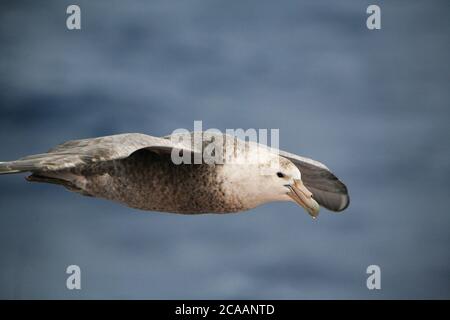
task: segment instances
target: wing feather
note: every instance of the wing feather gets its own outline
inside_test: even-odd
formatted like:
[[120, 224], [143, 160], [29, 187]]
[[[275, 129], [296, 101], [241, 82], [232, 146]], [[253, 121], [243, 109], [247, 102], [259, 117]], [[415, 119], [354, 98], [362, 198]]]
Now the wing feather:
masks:
[[349, 206], [350, 200], [346, 185], [342, 182], [323, 164], [317, 161], [286, 152], [280, 150], [279, 154], [293, 162], [300, 170], [304, 184], [313, 194], [314, 199], [321, 205], [330, 210], [338, 212], [344, 210]]
[[14, 161], [0, 163], [0, 173], [7, 173], [27, 171], [55, 171], [79, 166], [101, 161], [105, 161], [121, 159], [127, 157], [136, 151], [145, 148], [157, 151], [170, 151], [175, 148], [191, 151], [185, 144], [176, 144], [167, 138], [160, 138], [138, 133], [128, 133], [89, 139], [73, 140], [61, 144], [51, 149], [46, 153], [27, 156]]

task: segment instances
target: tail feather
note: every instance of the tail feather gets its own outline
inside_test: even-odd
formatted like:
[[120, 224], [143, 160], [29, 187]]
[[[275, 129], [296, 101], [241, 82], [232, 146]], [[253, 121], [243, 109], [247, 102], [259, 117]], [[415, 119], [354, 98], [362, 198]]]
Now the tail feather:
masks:
[[18, 169], [20, 168], [13, 168], [15, 167], [11, 166], [11, 162], [0, 162], [0, 175], [5, 174], [11, 174], [23, 172], [27, 171], [29, 170]]
[[52, 164], [52, 162], [56, 157], [50, 154], [36, 154], [38, 155], [33, 155], [22, 158], [12, 161], [4, 162], [0, 162], [0, 174], [8, 174], [24, 172], [32, 172], [44, 170], [46, 169], [46, 165]]

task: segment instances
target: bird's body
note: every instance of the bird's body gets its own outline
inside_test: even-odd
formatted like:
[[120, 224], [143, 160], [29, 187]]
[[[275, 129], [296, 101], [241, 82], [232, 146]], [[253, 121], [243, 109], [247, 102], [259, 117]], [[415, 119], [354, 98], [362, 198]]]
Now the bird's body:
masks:
[[[69, 141], [43, 154], [26, 157], [12, 162], [0, 163], [0, 173], [12, 173], [26, 171], [33, 172], [27, 179], [31, 181], [61, 184], [70, 190], [85, 195], [116, 201], [138, 209], [189, 214], [210, 213], [229, 213], [247, 210], [267, 202], [291, 200], [293, 193], [296, 201], [302, 204], [308, 202], [306, 209], [311, 213], [318, 211], [311, 196], [303, 198], [309, 191], [301, 190], [299, 199], [291, 185], [300, 180], [299, 168], [305, 178], [311, 182], [311, 188], [316, 190], [319, 202], [331, 209], [337, 211], [343, 210], [348, 204], [348, 197], [346, 188], [326, 167], [315, 161], [285, 153], [285, 157], [254, 143], [250, 143], [224, 135], [205, 133], [201, 135], [200, 145], [192, 144], [193, 133], [183, 135], [176, 135], [160, 138], [139, 134], [127, 134], [89, 139]], [[189, 157], [184, 159], [192, 160], [207, 147], [214, 148], [213, 156], [221, 152], [220, 160], [213, 163], [186, 161], [180, 164], [172, 158], [180, 152], [190, 152]]]
[[[212, 166], [205, 164], [175, 165], [170, 160], [170, 155], [160, 155], [147, 150], [141, 150], [124, 159], [107, 161], [84, 167], [68, 169], [53, 173], [54, 177], [65, 178], [60, 182], [70, 189], [91, 196], [120, 202], [134, 208], [153, 211], [163, 211], [179, 213], [232, 212], [245, 209], [239, 201], [227, 199], [224, 194], [223, 183], [218, 166]], [[39, 181], [39, 175], [31, 175], [30, 180]]]

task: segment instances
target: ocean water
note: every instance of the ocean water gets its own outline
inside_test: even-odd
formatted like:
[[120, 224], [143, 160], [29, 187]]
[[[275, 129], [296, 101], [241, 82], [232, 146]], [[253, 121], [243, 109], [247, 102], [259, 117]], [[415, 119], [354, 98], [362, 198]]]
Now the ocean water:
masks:
[[[0, 299], [81, 298], [177, 298], [242, 299], [450, 298], [450, 213], [446, 201], [449, 196], [450, 157], [449, 132], [450, 108], [450, 7], [447, 1], [377, 1], [382, 11], [382, 30], [370, 31], [365, 26], [367, 1], [228, 1], [206, 0], [180, 1], [77, 1], [82, 14], [82, 30], [70, 31], [65, 27], [67, 1], [4, 1], [0, 6], [0, 156], [1, 162], [44, 151], [65, 140], [128, 132], [140, 132], [162, 137], [178, 128], [193, 129], [193, 120], [202, 120], [204, 128], [280, 128], [280, 148], [325, 162], [348, 186], [352, 205], [340, 215], [323, 210], [315, 222], [302, 209], [291, 203], [272, 203], [238, 215], [185, 216], [137, 211], [112, 202], [80, 196], [53, 185], [25, 183], [23, 175], [0, 176]], [[82, 290], [66, 289], [66, 266], [73, 264], [81, 266]], [[366, 267], [373, 264], [381, 267], [381, 290], [366, 289]]]

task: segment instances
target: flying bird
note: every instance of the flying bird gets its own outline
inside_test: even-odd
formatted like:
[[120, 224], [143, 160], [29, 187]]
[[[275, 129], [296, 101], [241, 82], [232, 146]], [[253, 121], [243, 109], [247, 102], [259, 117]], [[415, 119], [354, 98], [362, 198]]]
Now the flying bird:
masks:
[[[32, 182], [41, 182], [61, 185], [69, 190], [83, 195], [115, 201], [137, 209], [186, 214], [219, 213], [233, 213], [248, 210], [268, 202], [279, 201], [292, 201], [300, 205], [314, 218], [318, 216], [320, 205], [332, 211], [338, 212], [347, 208], [349, 204], [349, 196], [346, 186], [324, 165], [317, 161], [279, 150], [273, 149], [255, 142], [241, 140], [236, 137], [219, 133], [203, 132], [185, 132], [162, 137], [156, 137], [138, 133], [121, 134], [88, 139], [74, 140], [63, 143], [51, 149], [46, 153], [27, 156], [14, 161], [0, 162], [0, 174], [27, 172], [32, 173], [26, 179]], [[210, 151], [209, 155], [216, 161], [205, 160], [198, 163], [194, 161], [205, 156], [206, 151]], [[200, 137], [200, 144], [195, 138]]]

